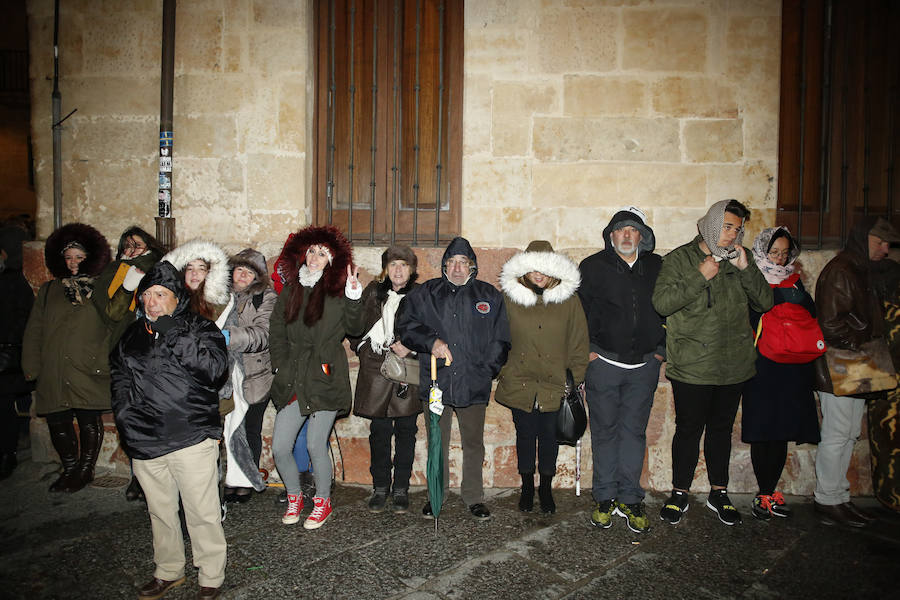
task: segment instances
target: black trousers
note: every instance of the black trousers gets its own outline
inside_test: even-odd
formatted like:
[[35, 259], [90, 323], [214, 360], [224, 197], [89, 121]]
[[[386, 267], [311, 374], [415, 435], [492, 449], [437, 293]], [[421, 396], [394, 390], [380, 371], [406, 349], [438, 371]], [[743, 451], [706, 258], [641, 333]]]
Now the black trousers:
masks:
[[558, 445], [556, 439], [556, 431], [557, 411], [543, 413], [536, 409], [528, 412], [513, 408], [512, 415], [516, 430], [516, 443], [518, 467], [519, 473], [535, 473], [535, 454], [537, 448], [538, 472], [543, 475], [555, 476], [558, 451]]
[[261, 434], [264, 415], [269, 402], [267, 399], [266, 401], [250, 405], [245, 415], [245, 430], [248, 443], [250, 449], [256, 465], [258, 466], [260, 461], [262, 446]]
[[781, 477], [787, 456], [787, 441], [768, 441], [766, 442], [754, 442], [750, 443], [751, 451], [751, 461], [761, 494], [770, 495], [774, 492]]
[[[371, 462], [370, 470], [373, 480], [373, 486], [377, 489], [391, 490], [393, 480], [393, 490], [408, 490], [415, 453], [415, 446], [417, 430], [417, 414], [394, 418], [375, 418], [371, 420], [369, 440], [370, 444]], [[391, 441], [394, 437], [394, 457], [391, 461]]]
[[725, 385], [697, 385], [671, 380], [676, 414], [676, 428], [672, 443], [673, 488], [690, 490], [699, 457], [700, 438], [704, 436], [704, 453], [710, 485], [727, 487], [733, 425], [739, 404], [744, 383]]

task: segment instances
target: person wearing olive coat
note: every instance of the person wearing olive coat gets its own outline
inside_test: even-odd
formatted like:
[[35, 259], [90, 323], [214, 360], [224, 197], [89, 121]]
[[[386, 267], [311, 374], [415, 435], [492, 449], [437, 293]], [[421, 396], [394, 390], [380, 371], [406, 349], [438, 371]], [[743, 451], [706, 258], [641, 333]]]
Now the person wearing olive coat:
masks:
[[362, 287], [358, 280], [358, 268], [352, 268], [352, 248], [341, 232], [333, 226], [312, 226], [301, 230], [287, 242], [281, 257], [281, 266], [285, 273], [287, 284], [279, 296], [271, 316], [269, 346], [275, 376], [270, 391], [277, 411], [272, 445], [276, 466], [287, 491], [287, 509], [281, 520], [286, 524], [297, 523], [303, 506], [299, 474], [293, 455], [293, 447], [301, 427], [308, 420], [308, 449], [313, 466], [316, 488], [313, 511], [303, 524], [305, 529], [317, 529], [329, 518], [332, 508], [330, 495], [332, 474], [332, 466], [328, 456], [328, 438], [336, 418], [349, 413], [352, 401], [348, 360], [342, 341], [346, 335], [359, 335], [363, 329]]
[[[364, 289], [362, 299], [365, 319], [364, 336], [350, 339], [351, 346], [359, 357], [360, 364], [355, 397], [354, 414], [371, 420], [369, 437], [371, 461], [370, 470], [373, 481], [373, 494], [368, 503], [369, 511], [378, 513], [384, 510], [388, 494], [391, 494], [392, 508], [395, 513], [406, 513], [409, 506], [408, 491], [414, 458], [418, 415], [423, 409], [418, 393], [419, 386], [400, 383], [385, 378], [379, 371], [389, 352], [393, 352], [402, 357], [409, 356], [411, 352], [395, 336], [396, 315], [403, 310], [403, 298], [415, 288], [417, 257], [409, 246], [390, 246], [381, 256], [382, 272]], [[393, 465], [391, 454], [392, 437], [394, 441]]]
[[504, 265], [499, 279], [505, 296], [511, 336], [511, 347], [506, 364], [501, 371], [495, 399], [511, 409], [517, 435], [516, 442], [518, 468], [522, 481], [519, 509], [529, 513], [533, 508], [535, 461], [535, 447], [537, 451], [540, 478], [539, 495], [542, 513], [554, 513], [556, 508], [551, 489], [557, 461], [556, 421], [566, 383], [566, 369], [571, 371], [575, 381], [583, 381], [588, 362], [589, 342], [586, 316], [576, 292], [582, 279], [577, 265], [565, 255], [555, 252], [548, 241], [532, 241], [525, 251], [514, 256]]
[[660, 512], [661, 520], [677, 525], [689, 507], [689, 492], [698, 462], [700, 439], [704, 438], [704, 454], [711, 491], [706, 504], [725, 525], [741, 523], [741, 516], [727, 495], [732, 431], [744, 384], [755, 374], [754, 336], [749, 324], [749, 311], [766, 312], [773, 306], [772, 290], [750, 256], [750, 251], [741, 245], [745, 222], [751, 212], [737, 200], [729, 199], [714, 203], [697, 223], [699, 236], [666, 255], [654, 288], [652, 303], [657, 312], [666, 318], [666, 377], [671, 381], [676, 417], [676, 427], [672, 443], [673, 491]]
[[[110, 261], [110, 247], [104, 236], [87, 224], [73, 223], [61, 227], [51, 234], [45, 245], [45, 263], [54, 279], [41, 286], [26, 326], [23, 344], [22, 366], [27, 380], [36, 380], [35, 408], [38, 415], [46, 417], [52, 443], [61, 460], [63, 474], [49, 487], [52, 492], [76, 492], [92, 481], [104, 434], [102, 413], [110, 410], [110, 382], [108, 358], [110, 347], [110, 334], [105, 322], [91, 300], [93, 295], [106, 293], [95, 288], [96, 279]], [[79, 435], [77, 439], [72, 418], [78, 419]]]

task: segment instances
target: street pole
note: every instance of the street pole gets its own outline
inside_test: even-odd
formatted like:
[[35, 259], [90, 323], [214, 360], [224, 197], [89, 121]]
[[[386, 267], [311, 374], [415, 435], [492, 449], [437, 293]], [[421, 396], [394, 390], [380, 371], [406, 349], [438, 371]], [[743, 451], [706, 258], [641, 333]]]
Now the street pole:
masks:
[[158, 193], [158, 215], [156, 219], [156, 238], [168, 251], [176, 245], [175, 220], [172, 216], [173, 182], [173, 108], [175, 29], [176, 0], [163, 0], [163, 13], [160, 110]]

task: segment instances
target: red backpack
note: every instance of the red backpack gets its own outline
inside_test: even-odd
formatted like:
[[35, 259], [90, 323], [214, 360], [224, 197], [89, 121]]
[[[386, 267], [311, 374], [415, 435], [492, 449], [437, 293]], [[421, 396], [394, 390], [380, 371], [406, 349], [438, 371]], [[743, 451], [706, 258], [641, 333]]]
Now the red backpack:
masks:
[[[787, 302], [776, 305], [769, 311], [762, 315], [757, 329], [756, 344], [760, 353], [771, 360], [780, 363], [797, 364], [810, 362], [827, 352], [823, 334], [815, 318], [801, 305]], [[799, 274], [794, 274], [780, 284], [771, 287], [791, 287], [799, 278]]]

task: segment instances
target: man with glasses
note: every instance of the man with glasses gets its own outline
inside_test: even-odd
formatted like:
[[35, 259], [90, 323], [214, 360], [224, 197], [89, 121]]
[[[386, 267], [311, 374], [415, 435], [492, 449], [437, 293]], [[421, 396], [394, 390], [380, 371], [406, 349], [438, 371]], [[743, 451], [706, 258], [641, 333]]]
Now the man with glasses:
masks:
[[[475, 279], [477, 272], [476, 256], [467, 239], [456, 237], [448, 246], [442, 258], [442, 277], [429, 280], [407, 295], [398, 313], [397, 332], [402, 345], [418, 353], [421, 367], [419, 393], [422, 401], [427, 402], [431, 384], [430, 367], [431, 354], [438, 359], [437, 383], [443, 392], [442, 402], [446, 407], [441, 416], [440, 423], [444, 461], [444, 497], [449, 485], [449, 448], [452, 414], [456, 413], [462, 443], [463, 461], [461, 492], [463, 500], [476, 520], [490, 520], [490, 512], [484, 504], [482, 467], [484, 458], [483, 438], [486, 407], [490, 398], [493, 378], [497, 376], [505, 363], [510, 346], [510, 331], [502, 293], [490, 284]], [[434, 518], [430, 502], [423, 507], [423, 517]]]
[[753, 334], [749, 324], [748, 307], [761, 314], [773, 306], [773, 292], [753, 260], [747, 260], [750, 252], [741, 245], [745, 223], [751, 212], [737, 200], [722, 200], [712, 205], [698, 223], [699, 236], [666, 256], [653, 293], [653, 306], [667, 319], [667, 378], [671, 381], [676, 415], [676, 428], [672, 443], [673, 492], [660, 512], [661, 520], [677, 525], [690, 507], [688, 494], [699, 458], [699, 439], [704, 436], [704, 452], [711, 491], [706, 504], [726, 526], [741, 523], [741, 517], [727, 495], [732, 430], [744, 383], [755, 374], [755, 352]]

